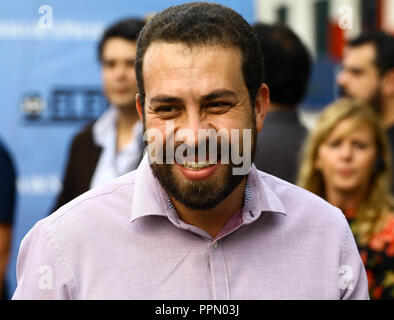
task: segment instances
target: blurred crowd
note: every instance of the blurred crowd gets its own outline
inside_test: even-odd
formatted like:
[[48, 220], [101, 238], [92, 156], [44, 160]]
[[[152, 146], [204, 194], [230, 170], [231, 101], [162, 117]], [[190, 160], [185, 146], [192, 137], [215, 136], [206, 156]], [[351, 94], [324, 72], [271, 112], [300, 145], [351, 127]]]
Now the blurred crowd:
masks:
[[350, 225], [367, 272], [371, 299], [394, 299], [394, 217], [392, 155], [394, 148], [394, 37], [381, 31], [369, 32], [349, 41], [345, 49], [341, 69], [336, 79], [341, 97], [323, 109], [310, 133], [302, 123], [297, 108], [305, 93], [311, 68], [311, 59], [307, 49], [295, 33], [285, 26], [257, 24], [254, 27], [261, 42], [267, 73], [267, 83], [270, 89], [271, 109], [266, 117], [263, 130], [260, 134], [255, 160], [255, 164], [257, 168], [300, 186], [314, 193], [341, 209]]
[[[361, 35], [347, 43], [343, 56], [342, 68], [336, 79], [342, 97], [326, 106], [310, 130], [302, 123], [298, 108], [307, 91], [313, 66], [313, 59], [307, 48], [296, 34], [286, 25], [256, 23], [253, 27], [261, 44], [266, 72], [266, 80], [270, 93], [270, 108], [264, 120], [264, 127], [258, 137], [254, 163], [258, 169], [295, 184], [314, 193], [340, 209], [349, 223], [367, 272], [370, 297], [374, 299], [394, 299], [394, 202], [393, 198], [394, 102], [394, 37], [381, 31]], [[138, 35], [145, 23], [141, 19], [125, 19], [109, 27], [104, 33], [98, 45], [98, 57], [101, 67], [103, 90], [110, 104], [108, 110], [97, 120], [81, 130], [72, 141], [63, 178], [63, 188], [53, 207], [53, 211], [88, 190], [137, 168], [144, 149], [143, 127], [135, 107], [138, 89], [134, 69]], [[16, 194], [15, 185], [15, 170], [9, 150], [0, 143], [0, 175], [3, 182], [0, 186], [0, 293], [5, 298], [4, 278], [9, 255]]]

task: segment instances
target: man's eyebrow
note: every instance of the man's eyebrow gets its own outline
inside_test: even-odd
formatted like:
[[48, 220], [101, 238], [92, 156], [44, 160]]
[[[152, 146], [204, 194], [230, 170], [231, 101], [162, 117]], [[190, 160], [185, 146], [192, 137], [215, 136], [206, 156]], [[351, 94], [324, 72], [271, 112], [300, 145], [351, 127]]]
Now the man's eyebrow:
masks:
[[[201, 97], [200, 101], [207, 101], [216, 99], [221, 98], [230, 97], [235, 98], [237, 95], [232, 91], [225, 89], [220, 89], [213, 91]], [[150, 104], [159, 103], [181, 103], [183, 100], [180, 98], [172, 96], [162, 94], [158, 94], [160, 95], [155, 96], [150, 99]]]
[[364, 72], [364, 69], [359, 67], [348, 67], [347, 69], [348, 71], [354, 73], [358, 73], [356, 74]]
[[235, 92], [225, 89], [218, 89], [208, 94], [203, 96], [201, 100], [204, 101], [210, 100], [214, 100], [220, 98], [236, 98], [237, 96]]
[[181, 99], [173, 96], [163, 95], [159, 95], [152, 97], [150, 100], [150, 104], [157, 103], [179, 103], [183, 100]]

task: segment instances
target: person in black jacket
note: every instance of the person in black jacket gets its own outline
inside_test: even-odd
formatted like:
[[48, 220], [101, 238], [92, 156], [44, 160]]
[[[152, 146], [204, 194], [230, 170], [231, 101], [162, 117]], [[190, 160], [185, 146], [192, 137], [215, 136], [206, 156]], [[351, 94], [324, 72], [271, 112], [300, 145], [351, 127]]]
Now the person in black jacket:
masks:
[[258, 169], [295, 184], [298, 165], [299, 151], [308, 132], [300, 120], [297, 111], [297, 107], [306, 93], [311, 67], [311, 57], [306, 47], [295, 33], [286, 26], [278, 24], [270, 25], [258, 23], [253, 26], [259, 38], [266, 68], [266, 82], [270, 90], [270, 106], [264, 122], [264, 128], [258, 136], [257, 147], [254, 162]]
[[16, 186], [15, 182], [16, 178], [15, 168], [10, 155], [1, 142], [0, 143], [0, 176], [1, 180], [0, 189], [0, 300], [7, 298], [6, 293], [5, 275], [11, 248], [11, 235], [14, 218], [14, 210], [16, 198]]
[[98, 57], [101, 64], [103, 87], [104, 92], [111, 105], [109, 109], [94, 123], [89, 125], [76, 135], [72, 142], [63, 182], [63, 188], [56, 201], [55, 210], [88, 190], [128, 172], [136, 168], [141, 160], [144, 147], [142, 136], [143, 132], [142, 124], [139, 120], [135, 105], [137, 90], [137, 85], [134, 68], [138, 36], [145, 23], [142, 19], [131, 18], [123, 20], [109, 27], [103, 34], [98, 46]]

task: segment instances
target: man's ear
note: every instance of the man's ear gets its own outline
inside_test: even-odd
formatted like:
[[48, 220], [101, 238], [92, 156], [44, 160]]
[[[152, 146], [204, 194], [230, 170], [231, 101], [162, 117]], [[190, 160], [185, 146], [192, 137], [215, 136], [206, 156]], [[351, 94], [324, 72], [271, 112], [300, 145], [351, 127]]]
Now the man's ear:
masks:
[[254, 109], [256, 120], [256, 128], [258, 133], [262, 130], [263, 126], [264, 119], [270, 103], [269, 92], [269, 87], [264, 82], [260, 87], [256, 97]]
[[140, 120], [143, 121], [143, 109], [141, 105], [140, 96], [137, 92], [136, 97], [136, 107]]

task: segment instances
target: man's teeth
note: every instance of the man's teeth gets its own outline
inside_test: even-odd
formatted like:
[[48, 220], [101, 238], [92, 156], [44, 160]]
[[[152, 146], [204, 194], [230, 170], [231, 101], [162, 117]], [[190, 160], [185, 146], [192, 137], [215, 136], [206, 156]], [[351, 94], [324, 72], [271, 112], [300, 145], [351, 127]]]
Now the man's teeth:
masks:
[[208, 162], [199, 162], [189, 161], [185, 161], [185, 163], [183, 165], [184, 167], [190, 169], [197, 170], [213, 165]]

